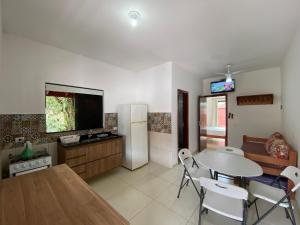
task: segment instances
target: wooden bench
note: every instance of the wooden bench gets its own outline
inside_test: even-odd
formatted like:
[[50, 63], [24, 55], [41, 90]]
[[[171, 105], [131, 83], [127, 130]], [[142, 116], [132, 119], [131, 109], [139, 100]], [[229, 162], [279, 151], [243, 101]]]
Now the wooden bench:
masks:
[[[265, 144], [268, 139], [265, 138], [251, 137], [244, 135], [243, 138], [243, 144], [242, 149], [244, 152], [245, 157], [258, 163], [262, 168], [264, 173], [266, 174], [278, 176], [287, 166], [296, 166], [297, 168], [297, 152], [289, 146], [289, 155], [288, 159], [281, 159], [275, 158], [271, 156], [266, 152], [265, 148]], [[288, 190], [292, 189], [292, 188], [294, 184], [289, 179], [288, 184]]]

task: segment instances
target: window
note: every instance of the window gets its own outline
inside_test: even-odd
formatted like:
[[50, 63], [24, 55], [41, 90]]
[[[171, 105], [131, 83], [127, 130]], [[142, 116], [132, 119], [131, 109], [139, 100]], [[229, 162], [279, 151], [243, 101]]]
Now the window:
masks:
[[55, 132], [70, 131], [75, 130], [75, 101], [74, 94], [61, 92], [48, 91], [48, 93], [46, 93], [46, 129], [47, 133]]

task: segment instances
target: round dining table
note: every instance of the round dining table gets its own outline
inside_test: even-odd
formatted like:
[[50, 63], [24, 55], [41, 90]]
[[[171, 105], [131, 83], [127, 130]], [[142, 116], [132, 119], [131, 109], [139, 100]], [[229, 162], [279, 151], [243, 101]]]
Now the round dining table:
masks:
[[261, 166], [257, 164], [257, 163], [242, 156], [230, 153], [223, 152], [215, 150], [208, 150], [206, 149], [194, 156], [196, 162], [205, 167], [219, 173], [233, 177], [240, 177], [244, 184], [246, 178], [261, 176], [263, 173]]

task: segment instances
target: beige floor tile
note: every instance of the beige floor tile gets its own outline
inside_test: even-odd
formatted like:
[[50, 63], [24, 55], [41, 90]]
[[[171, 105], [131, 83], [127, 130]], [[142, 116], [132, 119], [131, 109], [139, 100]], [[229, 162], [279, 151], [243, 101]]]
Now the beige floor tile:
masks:
[[[158, 196], [154, 199], [170, 209], [173, 205], [174, 208], [177, 203], [176, 202], [180, 203], [180, 202], [186, 206], [185, 202], [189, 202], [190, 200], [190, 198], [196, 198], [191, 201], [192, 202], [197, 202], [197, 204], [199, 203], [197, 199], [196, 201], [198, 195], [197, 194], [193, 188], [192, 186], [184, 187], [181, 191], [181, 193], [179, 199], [177, 197], [179, 189], [179, 186], [171, 185], [168, 189], [158, 195]], [[195, 193], [190, 193], [193, 192]]]
[[[213, 212], [209, 211], [209, 213], [202, 216], [202, 225], [240, 225], [241, 223], [230, 219], [217, 214]], [[198, 225], [199, 213], [199, 207], [195, 207], [197, 208], [195, 209], [192, 216], [189, 221], [190, 223]]]
[[186, 224], [187, 221], [172, 211], [158, 203], [154, 202], [150, 204], [133, 218], [130, 222], [131, 225], [182, 225]]
[[[202, 225], [240, 225], [241, 223], [230, 219], [220, 215], [211, 211], [206, 215], [202, 215]], [[260, 225], [291, 225], [290, 220], [286, 219], [284, 214], [279, 213], [276, 217], [270, 220], [270, 218], [267, 218], [260, 223]], [[257, 217], [256, 218], [255, 210], [251, 208], [248, 213], [248, 217], [247, 224], [252, 224], [256, 221]], [[197, 207], [194, 211], [192, 216], [189, 221], [191, 223], [198, 224], [199, 214], [199, 207]], [[279, 212], [275, 212], [276, 215]]]
[[113, 176], [109, 176], [109, 174], [105, 174], [107, 175], [96, 178], [92, 179], [94, 180], [89, 181], [89, 184], [95, 192], [97, 192], [102, 198], [106, 199], [118, 193], [128, 187], [128, 184], [118, 179]]
[[177, 179], [176, 178], [175, 182], [172, 183], [172, 185], [178, 187], [178, 189], [181, 183], [182, 177], [181, 177]]
[[160, 165], [152, 162], [148, 164], [148, 168], [150, 173], [154, 175], [158, 176], [166, 172], [171, 170], [171, 169]]
[[127, 170], [127, 173], [122, 174], [118, 174], [117, 177], [127, 183], [131, 185], [134, 185], [138, 183], [144, 179], [144, 177], [150, 174], [148, 166], [145, 166], [136, 170], [132, 171], [126, 169], [124, 170]]
[[159, 177], [171, 183], [173, 183], [177, 181], [177, 180], [181, 180], [181, 179], [183, 175], [183, 171], [179, 169], [175, 168], [173, 168], [171, 169], [161, 173], [160, 175], [159, 173]]
[[135, 188], [152, 198], [155, 199], [159, 194], [168, 189], [171, 185], [170, 183], [151, 174], [146, 176], [135, 185]]
[[241, 225], [241, 222], [235, 221], [217, 214], [212, 213], [214, 212], [209, 212], [208, 214], [203, 216], [202, 225]]
[[199, 216], [198, 217], [199, 209], [199, 205], [193, 212], [193, 213], [190, 219], [189, 218], [189, 222], [196, 224], [198, 224], [198, 220]]
[[[266, 224], [274, 224], [287, 225], [291, 225], [291, 224], [290, 220], [286, 218], [285, 212], [283, 208], [277, 208], [263, 220]], [[270, 204], [264, 201], [260, 200], [259, 199], [257, 203], [259, 214], [261, 215], [273, 206]], [[257, 220], [257, 215], [256, 217], [255, 209], [254, 205], [250, 208], [249, 213], [248, 220], [249, 224], [251, 224]], [[297, 215], [294, 216], [298, 217]]]
[[[183, 189], [180, 198], [177, 200], [177, 195], [182, 176], [183, 170], [182, 166], [178, 165], [171, 169], [163, 167], [155, 163], [150, 163], [135, 171], [131, 171], [124, 168], [118, 168], [104, 175], [89, 181], [90, 185], [99, 195], [108, 200], [110, 204], [134, 225], [198, 225], [199, 197], [191, 185]], [[239, 223], [210, 211], [208, 214], [202, 217], [202, 225], [235, 225]], [[270, 215], [259, 225], [291, 225], [290, 221], [285, 218], [285, 214], [283, 208], [278, 208]], [[252, 224], [256, 219], [255, 208], [251, 207], [248, 213], [248, 224]], [[265, 212], [271, 205], [261, 200], [258, 205], [260, 213]], [[297, 223], [299, 220], [299, 214], [296, 210]]]
[[195, 223], [194, 223], [190, 221], [189, 221], [185, 224], [188, 225], [199, 225]]
[[165, 207], [170, 208], [176, 200], [177, 198], [178, 188], [173, 185], [166, 190], [160, 193], [155, 199], [157, 201], [165, 206]]
[[179, 198], [176, 197], [177, 195], [176, 191], [175, 194], [175, 200], [170, 207], [170, 209], [174, 211], [179, 215], [184, 217], [188, 219], [191, 217], [195, 209], [199, 206], [200, 202], [200, 199], [198, 195], [193, 186], [189, 185], [189, 186], [184, 188], [181, 193]]
[[133, 188], [129, 187], [128, 187], [121, 191], [117, 194], [107, 199], [110, 204], [120, 213], [127, 219], [129, 220], [149, 204], [152, 200], [152, 199], [146, 196], [146, 195], [139, 191]]
[[179, 165], [174, 168], [172, 169], [178, 172], [177, 177], [173, 177], [174, 179], [175, 180], [171, 183], [174, 185], [179, 187], [179, 186], [181, 182], [184, 171], [184, 170], [182, 166], [183, 165]]
[[128, 175], [126, 174], [131, 174], [132, 171], [131, 171], [126, 168], [122, 167], [117, 167], [119, 168], [116, 168], [110, 172], [113, 176], [117, 176], [120, 177]]

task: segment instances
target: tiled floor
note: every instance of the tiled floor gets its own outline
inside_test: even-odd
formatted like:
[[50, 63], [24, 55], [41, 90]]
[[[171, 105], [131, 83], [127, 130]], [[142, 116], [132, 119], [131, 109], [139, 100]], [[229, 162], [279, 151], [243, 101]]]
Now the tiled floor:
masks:
[[[124, 168], [118, 168], [104, 175], [89, 181], [89, 183], [96, 192], [105, 199], [121, 214], [129, 221], [131, 225], [198, 225], [198, 220], [199, 198], [191, 185], [183, 190], [179, 199], [176, 198], [179, 185], [183, 171], [181, 166], [177, 166], [171, 169], [166, 168], [154, 163], [150, 164], [132, 172]], [[290, 221], [285, 218], [284, 209], [277, 209], [260, 224], [263, 225], [291, 225]], [[241, 224], [211, 212], [209, 213], [203, 217], [202, 225], [230, 225]], [[248, 224], [252, 224], [256, 219], [254, 207], [249, 209]], [[271, 205], [259, 201], [259, 210], [264, 211]]]

